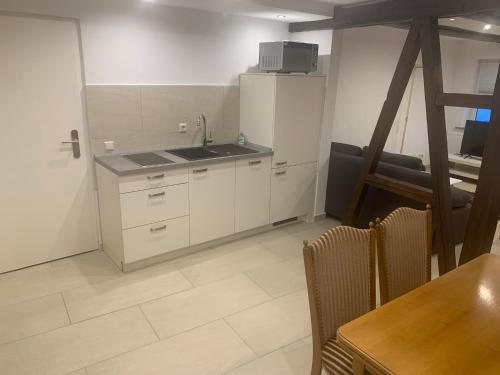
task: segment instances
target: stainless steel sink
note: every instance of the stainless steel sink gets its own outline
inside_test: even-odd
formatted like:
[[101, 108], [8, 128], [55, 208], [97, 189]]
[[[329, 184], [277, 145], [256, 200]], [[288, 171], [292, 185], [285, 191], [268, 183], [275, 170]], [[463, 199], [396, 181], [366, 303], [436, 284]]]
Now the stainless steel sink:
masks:
[[167, 150], [167, 152], [185, 159], [191, 161], [198, 160], [215, 158], [220, 157], [217, 153], [211, 151], [206, 148], [200, 147], [196, 147], [192, 148], [188, 148], [171, 150]]
[[190, 161], [208, 159], [219, 158], [231, 156], [244, 155], [256, 153], [259, 152], [252, 149], [243, 146], [231, 144], [227, 144], [225, 145], [217, 145], [205, 147], [196, 147], [179, 149], [171, 150], [167, 150], [167, 152], [185, 159]]

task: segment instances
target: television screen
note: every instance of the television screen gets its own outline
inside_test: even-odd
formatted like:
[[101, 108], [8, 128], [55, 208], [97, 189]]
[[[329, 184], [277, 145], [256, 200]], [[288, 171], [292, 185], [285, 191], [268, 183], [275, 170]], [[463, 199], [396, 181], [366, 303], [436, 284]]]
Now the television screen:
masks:
[[485, 122], [490, 122], [491, 120], [492, 110], [490, 109], [477, 109], [475, 121]]
[[483, 156], [484, 146], [487, 138], [488, 128], [489, 124], [484, 122], [476, 121], [467, 121], [465, 128], [462, 144], [460, 152], [462, 155], [482, 157]]

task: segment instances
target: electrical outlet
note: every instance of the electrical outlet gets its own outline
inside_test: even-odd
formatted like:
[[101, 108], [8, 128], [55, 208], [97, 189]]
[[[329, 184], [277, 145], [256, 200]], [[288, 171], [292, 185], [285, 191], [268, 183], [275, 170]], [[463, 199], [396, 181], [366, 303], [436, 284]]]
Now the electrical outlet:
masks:
[[179, 123], [179, 124], [178, 128], [180, 133], [186, 133], [187, 131], [187, 123]]

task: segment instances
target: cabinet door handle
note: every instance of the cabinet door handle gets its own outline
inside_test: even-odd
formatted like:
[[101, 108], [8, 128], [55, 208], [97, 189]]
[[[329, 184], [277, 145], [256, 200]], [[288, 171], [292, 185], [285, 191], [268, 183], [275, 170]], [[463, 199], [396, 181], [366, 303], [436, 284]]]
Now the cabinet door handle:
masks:
[[166, 194], [163, 190], [163, 192], [153, 194], [149, 194], [149, 198], [156, 198], [161, 197], [166, 195]]
[[259, 165], [263, 162], [260, 160], [256, 160], [258, 161], [249, 161], [249, 165], [252, 166]]
[[158, 227], [152, 228], [150, 228], [150, 232], [153, 233], [166, 230], [167, 229], [167, 225], [163, 225]]
[[151, 181], [151, 180], [155, 180], [162, 179], [165, 177], [165, 174], [158, 174], [160, 175], [151, 176], [147, 176], [147, 179]]
[[286, 175], [287, 172], [285, 171], [277, 171], [279, 172], [275, 172], [276, 177], [277, 176]]
[[196, 174], [203, 173], [208, 171], [208, 168], [202, 168], [204, 169], [199, 169], [193, 170], [193, 173]]
[[281, 162], [277, 162], [275, 163], [277, 167], [278, 166], [282, 166], [287, 165], [287, 161], [283, 161]]

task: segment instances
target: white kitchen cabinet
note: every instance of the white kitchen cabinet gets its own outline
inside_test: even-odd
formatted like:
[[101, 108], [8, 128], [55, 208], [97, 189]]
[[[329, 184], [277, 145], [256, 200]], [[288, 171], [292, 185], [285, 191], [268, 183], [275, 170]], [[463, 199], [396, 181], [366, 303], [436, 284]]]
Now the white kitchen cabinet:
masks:
[[129, 229], [123, 231], [124, 243], [124, 263], [131, 263], [168, 252], [174, 250], [187, 247], [189, 246], [189, 216], [182, 217], [147, 225]]
[[190, 218], [190, 242], [191, 246], [219, 238], [234, 234], [235, 230], [235, 212], [234, 207], [235, 189], [235, 161], [207, 165], [198, 167], [189, 168], [189, 196]]
[[96, 164], [100, 215], [103, 249], [119, 267], [123, 269], [125, 265], [176, 250], [189, 246], [189, 209], [188, 168], [175, 169], [149, 174], [140, 174], [120, 177], [101, 165]]
[[235, 232], [241, 232], [270, 224], [270, 195], [271, 157], [240, 160], [236, 162], [235, 197]]
[[316, 175], [324, 101], [325, 77], [318, 75], [257, 73], [259, 74], [241, 74], [240, 79], [240, 130], [246, 135], [249, 142], [271, 147], [274, 152], [272, 164], [271, 186], [270, 219], [272, 223], [307, 215], [311, 217], [314, 211], [314, 201], [316, 189]]
[[124, 229], [131, 228], [173, 218], [189, 215], [188, 190], [188, 183], [159, 188], [121, 194], [120, 198], [121, 202], [122, 220], [122, 225]]
[[325, 77], [321, 76], [297, 74], [242, 74], [240, 78], [240, 130], [246, 135], [249, 142], [266, 146], [274, 150], [273, 168], [291, 165], [318, 162], [319, 143], [324, 103]]
[[316, 185], [316, 163], [305, 164], [285, 167], [272, 170], [271, 181], [271, 200], [270, 217], [272, 223], [306, 215], [312, 212], [314, 204]]

